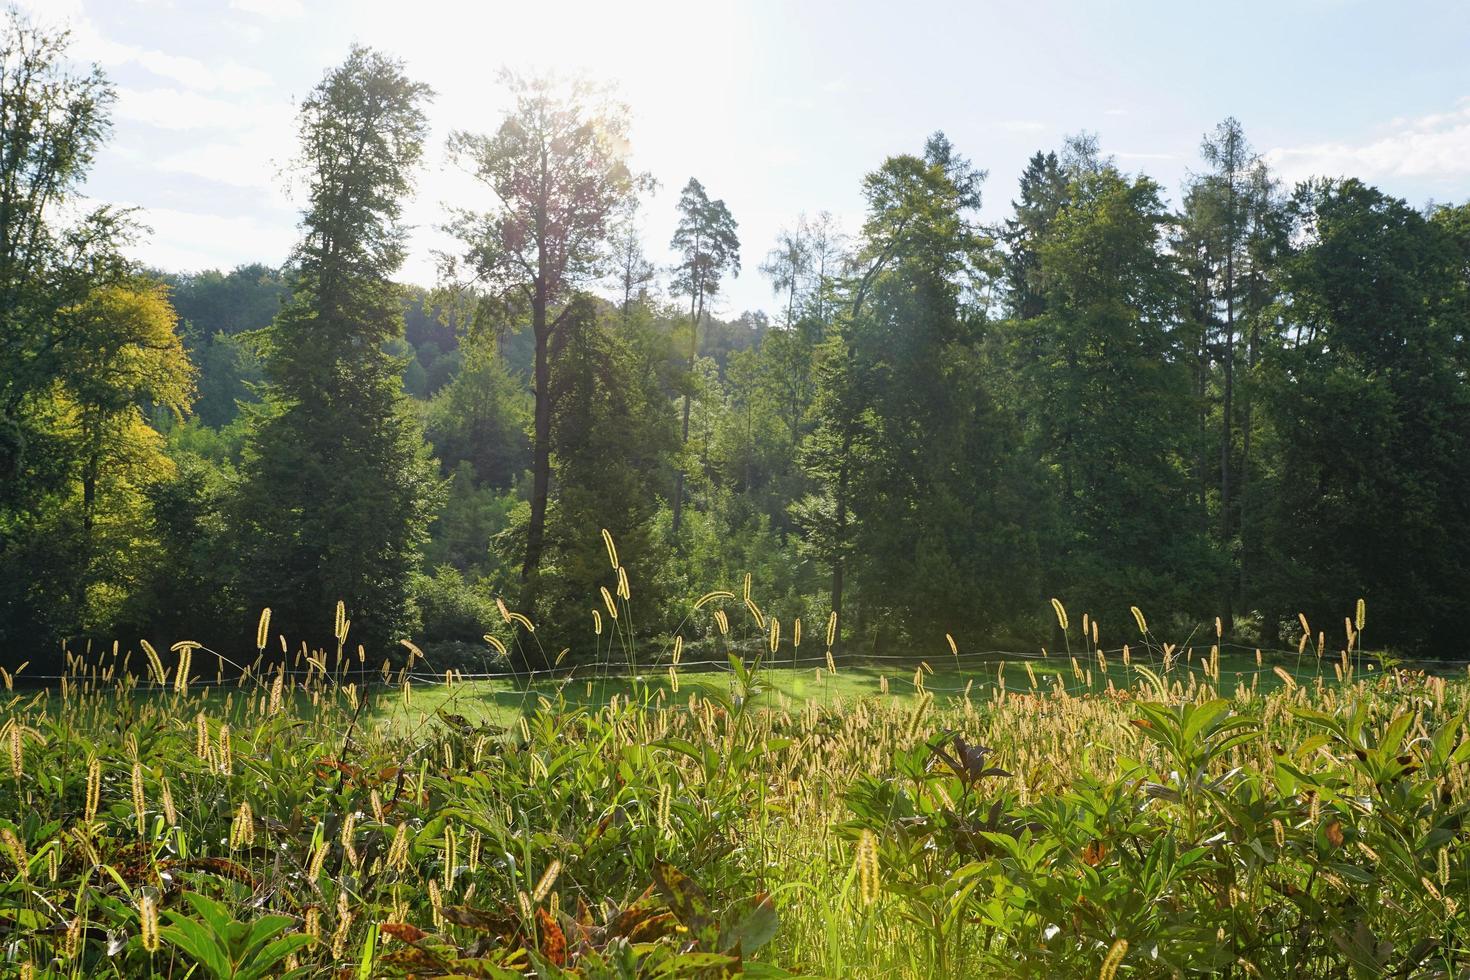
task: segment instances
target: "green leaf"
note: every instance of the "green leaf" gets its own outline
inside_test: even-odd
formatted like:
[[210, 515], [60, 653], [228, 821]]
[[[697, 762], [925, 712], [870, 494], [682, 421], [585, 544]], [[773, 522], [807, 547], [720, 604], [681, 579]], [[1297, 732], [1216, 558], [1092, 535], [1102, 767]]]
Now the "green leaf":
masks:
[[217, 938], [227, 936], [230, 925], [236, 921], [224, 905], [198, 892], [189, 891], [184, 893], [184, 898], [193, 906], [200, 917]]
[[775, 935], [779, 927], [779, 918], [768, 894], [760, 893], [755, 898], [753, 907], [737, 921], [721, 931], [719, 943], [720, 950], [730, 950], [738, 945], [744, 953], [753, 952], [768, 943]]
[[1379, 746], [1380, 750], [1386, 755], [1397, 755], [1405, 737], [1414, 720], [1414, 715], [1410, 712], [1405, 712], [1394, 718], [1385, 731]]
[[1181, 729], [1182, 739], [1187, 743], [1195, 740], [1207, 728], [1213, 724], [1230, 709], [1228, 702], [1222, 699], [1215, 699], [1188, 710]]
[[372, 970], [379, 933], [378, 924], [374, 921], [370, 926], [364, 941], [358, 973], [359, 980], [369, 980], [372, 974]]
[[[292, 934], [280, 938], [264, 947], [251, 960], [248, 966], [237, 974], [240, 980], [254, 980], [260, 978], [277, 976], [273, 968], [292, 953], [315, 943], [314, 937], [306, 934]], [[372, 934], [376, 936], [376, 923], [372, 928]], [[363, 961], [371, 964], [370, 958]], [[365, 977], [369, 974], [359, 974]]]
[[243, 946], [244, 955], [241, 960], [248, 960], [256, 948], [263, 945], [273, 937], [291, 926], [294, 920], [289, 916], [274, 914], [262, 916], [250, 924], [250, 928]]
[[674, 738], [667, 738], [650, 743], [650, 747], [664, 749], [687, 756], [697, 762], [703, 762], [703, 752], [687, 740]]
[[206, 927], [186, 915], [170, 912], [172, 924], [159, 929], [160, 938], [176, 946], [219, 980], [229, 980], [232, 974], [231, 964], [225, 951], [217, 945], [214, 937]]

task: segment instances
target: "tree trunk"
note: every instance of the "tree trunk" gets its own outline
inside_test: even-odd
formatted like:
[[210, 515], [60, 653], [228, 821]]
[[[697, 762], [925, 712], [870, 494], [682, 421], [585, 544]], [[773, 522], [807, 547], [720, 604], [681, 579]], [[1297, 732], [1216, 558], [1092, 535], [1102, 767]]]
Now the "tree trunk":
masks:
[[528, 607], [535, 597], [535, 579], [543, 553], [547, 505], [549, 490], [551, 410], [549, 367], [549, 332], [547, 324], [547, 305], [544, 289], [538, 289], [533, 304], [533, 330], [535, 341], [534, 385], [535, 393], [533, 455], [533, 478], [530, 521], [528, 529], [526, 555], [522, 573]]
[[[1231, 457], [1233, 434], [1232, 420], [1233, 406], [1233, 376], [1235, 339], [1234, 306], [1234, 263], [1236, 244], [1234, 175], [1232, 170], [1229, 186], [1227, 221], [1229, 234], [1227, 243], [1225, 288], [1226, 318], [1223, 352], [1222, 437], [1220, 458], [1221, 546], [1228, 554], [1232, 532], [1231, 499], [1232, 486]], [[1227, 573], [1221, 618], [1223, 633], [1228, 636], [1233, 632], [1234, 576]]]
[[[1242, 458], [1238, 482], [1241, 546], [1235, 572], [1235, 591], [1237, 596], [1248, 597], [1247, 585], [1253, 560], [1254, 528], [1251, 523], [1250, 494], [1253, 488], [1250, 478], [1253, 436], [1253, 418], [1254, 400], [1250, 382], [1258, 356], [1259, 332], [1259, 314], [1251, 318], [1246, 346], [1246, 366], [1248, 382], [1243, 395], [1243, 441]], [[1259, 311], [1259, 278], [1252, 275], [1250, 311]]]
[[845, 426], [839, 465], [836, 501], [835, 535], [832, 574], [832, 612], [837, 618], [837, 629], [834, 635], [833, 651], [835, 656], [841, 644], [842, 616], [845, 582], [844, 551], [848, 518], [847, 503], [849, 476], [849, 466], [848, 461], [851, 450], [852, 436], [851, 425]]
[[[689, 363], [690, 381], [691, 385], [697, 358], [697, 332], [703, 309], [703, 288], [697, 288], [691, 298], [691, 333]], [[676, 472], [672, 517], [672, 534], [677, 539], [681, 526], [685, 473], [682, 467]], [[688, 444], [691, 410], [691, 392], [686, 388], [683, 400], [682, 412], [681, 449]]]

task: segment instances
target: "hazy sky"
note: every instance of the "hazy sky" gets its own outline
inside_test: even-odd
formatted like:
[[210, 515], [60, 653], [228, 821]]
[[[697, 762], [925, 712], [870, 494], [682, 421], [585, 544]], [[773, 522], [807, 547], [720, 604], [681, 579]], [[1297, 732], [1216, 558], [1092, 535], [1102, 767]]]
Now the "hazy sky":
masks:
[[727, 202], [740, 225], [745, 270], [719, 303], [723, 312], [778, 307], [757, 268], [778, 229], [804, 211], [832, 210], [850, 231], [861, 221], [860, 177], [891, 153], [919, 150], [927, 133], [942, 127], [962, 152], [987, 171], [985, 216], [1002, 217], [1028, 155], [1082, 129], [1093, 130], [1125, 170], [1143, 170], [1162, 182], [1174, 201], [1204, 132], [1228, 114], [1240, 117], [1253, 144], [1290, 180], [1313, 173], [1358, 175], [1416, 203], [1470, 198], [1470, 4], [1309, 0], [1257, 2], [818, 2], [439, 2], [435, 0], [21, 0], [41, 21], [72, 26], [75, 57], [100, 63], [119, 88], [114, 139], [98, 161], [87, 192], [99, 199], [140, 206], [152, 230], [138, 255], [166, 269], [192, 269], [283, 260], [296, 237], [297, 206], [280, 172], [294, 152], [294, 105], [356, 40], [404, 57], [411, 75], [434, 86], [431, 144], [409, 219], [418, 227], [404, 279], [430, 284], [442, 202], [468, 200], [474, 185], [443, 158], [449, 129], [493, 130], [508, 100], [496, 81], [498, 68], [554, 68], [612, 81], [633, 110], [633, 162], [662, 183], [642, 213], [651, 255], [666, 262], [676, 193], [691, 174]]

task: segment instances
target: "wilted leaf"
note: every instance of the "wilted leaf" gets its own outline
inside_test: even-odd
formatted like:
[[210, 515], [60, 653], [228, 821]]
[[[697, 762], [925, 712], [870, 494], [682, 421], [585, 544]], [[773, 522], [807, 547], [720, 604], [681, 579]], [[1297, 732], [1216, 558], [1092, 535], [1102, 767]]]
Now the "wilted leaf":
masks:
[[718, 942], [718, 925], [714, 918], [710, 902], [705, 892], [690, 878], [674, 866], [662, 861], [655, 861], [653, 871], [654, 882], [676, 917], [706, 947], [713, 947]]
[[633, 943], [654, 942], [675, 932], [678, 927], [678, 920], [672, 912], [646, 913], [644, 917], [633, 919], [624, 932], [619, 933]]
[[406, 943], [416, 943], [425, 938], [428, 934], [412, 924], [387, 922], [379, 925], [380, 933], [387, 935]]
[[465, 906], [446, 906], [440, 911], [445, 921], [461, 927], [507, 939], [516, 932], [519, 926], [519, 921], [513, 911], [507, 906], [499, 912]]
[[564, 933], [553, 917], [543, 908], [537, 907], [536, 912], [536, 919], [539, 935], [539, 947], [541, 954], [550, 962], [559, 968], [567, 964], [567, 945]]

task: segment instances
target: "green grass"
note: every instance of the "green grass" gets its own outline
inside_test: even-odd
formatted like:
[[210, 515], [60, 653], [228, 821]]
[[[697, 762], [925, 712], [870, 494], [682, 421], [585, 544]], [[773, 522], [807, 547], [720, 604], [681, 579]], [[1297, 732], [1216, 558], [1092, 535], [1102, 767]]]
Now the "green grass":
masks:
[[1470, 683], [1454, 664], [1441, 677], [1388, 668], [1371, 657], [1222, 655], [1216, 664], [1185, 651], [1164, 666], [1152, 644], [1126, 665], [1118, 655], [843, 663], [836, 670], [733, 664], [723, 671], [656, 670], [629, 676], [366, 685], [357, 658], [328, 653], [309, 677], [268, 672], [228, 685], [178, 684], [173, 654], [140, 686], [91, 663], [62, 688], [7, 694], [0, 774], [0, 932], [10, 936], [5, 967], [30, 964], [36, 976], [498, 976], [594, 977], [803, 976], [823, 977], [1098, 976], [1108, 963], [1118, 976], [1460, 976], [1470, 965], [1470, 850], [1461, 827], [1470, 809]]
[[[1105, 693], [1110, 681], [1115, 688], [1127, 689], [1145, 679], [1138, 666], [1162, 673], [1161, 658], [1145, 650], [1125, 665], [1117, 653], [1106, 655], [1106, 670], [1091, 653], [1075, 658], [1084, 676], [1077, 678], [1070, 654], [1029, 657], [998, 655], [842, 661], [835, 674], [820, 663], [795, 668], [767, 661], [760, 676], [775, 703], [832, 705], [886, 694], [902, 700], [917, 697], [916, 671], [923, 670], [922, 689], [945, 703], [963, 698], [967, 690], [975, 700], [991, 699], [1004, 677], [1006, 690], [1014, 694], [1051, 693], [1059, 681], [1070, 695]], [[537, 707], [542, 698], [574, 708], [597, 708], [613, 698], [649, 699], [655, 705], [687, 701], [691, 694], [729, 696], [736, 681], [728, 667], [705, 665], [699, 668], [680, 667], [677, 693], [672, 689], [666, 666], [629, 674], [626, 670], [583, 668], [563, 677], [525, 681], [512, 677], [417, 684], [408, 711], [399, 700], [380, 699], [373, 714], [374, 720], [417, 724], [443, 710], [470, 720], [504, 726]], [[1258, 666], [1255, 654], [1237, 651], [1220, 654], [1220, 689], [1253, 688], [1262, 693], [1276, 692], [1285, 682], [1275, 670], [1279, 667], [1301, 684], [1335, 680], [1331, 659], [1324, 662], [1311, 653], [1264, 656]], [[1172, 680], [1205, 679], [1208, 651], [1176, 657], [1167, 675]], [[1462, 672], [1459, 666], [1429, 665], [1429, 672], [1443, 677]], [[1360, 669], [1369, 673], [1382, 667], [1377, 657], [1359, 657]]]

